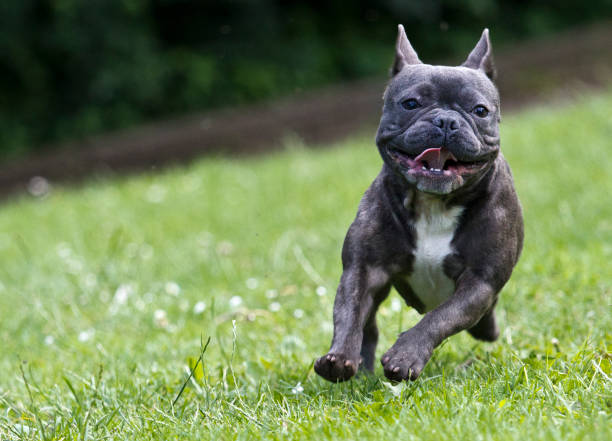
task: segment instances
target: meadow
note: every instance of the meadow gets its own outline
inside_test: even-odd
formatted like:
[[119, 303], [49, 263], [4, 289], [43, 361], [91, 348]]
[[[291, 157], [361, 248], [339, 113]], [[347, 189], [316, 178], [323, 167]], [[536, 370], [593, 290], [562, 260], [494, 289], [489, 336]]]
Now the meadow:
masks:
[[[359, 199], [382, 165], [373, 141], [374, 128], [326, 149], [309, 149], [290, 139], [284, 151], [254, 158], [206, 158], [190, 165], [137, 176], [105, 176], [76, 185], [54, 185], [48, 194], [15, 196], [0, 206], [0, 439], [84, 440], [89, 439], [219, 439], [586, 440], [612, 440], [612, 112], [611, 91], [508, 115], [502, 122], [502, 150], [512, 167], [525, 216], [526, 238], [522, 257], [497, 306], [501, 337], [496, 343], [479, 343], [463, 332], [439, 347], [418, 381], [394, 385], [386, 380], [379, 365], [376, 372], [336, 386], [321, 379], [312, 370], [313, 360], [327, 351], [332, 331], [332, 304], [341, 269], [340, 252], [344, 235], [355, 214]], [[393, 293], [378, 313], [381, 330], [378, 357], [392, 344], [397, 333], [416, 323], [420, 317]]]

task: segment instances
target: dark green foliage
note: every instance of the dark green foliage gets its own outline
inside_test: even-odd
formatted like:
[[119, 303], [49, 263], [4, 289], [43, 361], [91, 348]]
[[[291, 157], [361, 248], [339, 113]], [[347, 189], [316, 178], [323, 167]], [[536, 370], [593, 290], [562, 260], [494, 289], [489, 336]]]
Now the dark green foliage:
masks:
[[0, 157], [48, 143], [182, 113], [241, 104], [289, 93], [336, 81], [384, 73], [390, 64], [397, 23], [404, 23], [411, 39], [424, 59], [459, 58], [475, 41], [484, 26], [492, 27], [494, 44], [554, 31], [570, 25], [611, 16], [611, 0], [593, 0], [589, 2], [557, 1], [434, 0], [425, 2], [397, 0], [347, 2], [338, 0], [324, 1], [239, 0], [233, 1], [161, 0], [21, 0], [0, 2]]

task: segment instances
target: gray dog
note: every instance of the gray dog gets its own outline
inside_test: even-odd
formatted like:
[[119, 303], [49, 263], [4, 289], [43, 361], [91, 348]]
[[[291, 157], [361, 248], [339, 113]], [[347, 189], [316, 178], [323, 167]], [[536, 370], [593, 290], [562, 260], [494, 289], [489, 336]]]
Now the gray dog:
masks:
[[315, 371], [330, 382], [348, 381], [360, 367], [373, 371], [378, 334], [375, 316], [378, 307], [393, 286], [408, 304], [424, 315], [418, 324], [401, 334], [381, 360], [386, 378], [397, 381], [418, 378], [435, 349], [445, 338], [465, 330], [479, 340], [494, 341], [499, 335], [494, 313], [498, 294], [510, 277], [522, 249], [523, 235], [522, 211], [514, 187], [510, 168], [500, 151], [499, 129], [500, 113], [499, 94], [493, 82], [495, 72], [487, 29], [462, 66], [454, 67], [426, 65], [421, 62], [400, 25], [391, 80], [385, 92], [383, 111], [376, 142], [384, 163], [380, 173], [363, 196], [355, 219], [348, 231], [342, 251], [343, 271], [334, 304], [334, 332], [330, 351], [315, 362]]

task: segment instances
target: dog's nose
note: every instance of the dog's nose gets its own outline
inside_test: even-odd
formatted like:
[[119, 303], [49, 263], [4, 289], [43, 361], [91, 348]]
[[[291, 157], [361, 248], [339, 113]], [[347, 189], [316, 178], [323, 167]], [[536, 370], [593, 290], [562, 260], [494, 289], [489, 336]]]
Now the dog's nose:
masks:
[[445, 114], [447, 115], [439, 115], [435, 117], [432, 121], [434, 125], [444, 130], [448, 130], [453, 131], [457, 130], [459, 128], [459, 124], [458, 119], [451, 115]]

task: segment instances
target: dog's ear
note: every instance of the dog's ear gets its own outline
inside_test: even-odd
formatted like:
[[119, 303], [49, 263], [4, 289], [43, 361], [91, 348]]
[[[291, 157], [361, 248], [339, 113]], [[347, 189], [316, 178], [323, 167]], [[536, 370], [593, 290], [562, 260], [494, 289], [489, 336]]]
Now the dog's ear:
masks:
[[489, 37], [489, 30], [485, 27], [480, 39], [465, 61], [462, 65], [463, 66], [483, 71], [493, 82], [496, 77], [496, 71], [493, 58], [491, 45]]
[[403, 25], [399, 24], [398, 27], [398, 35], [396, 45], [395, 59], [391, 69], [391, 76], [393, 77], [403, 69], [406, 65], [422, 64], [416, 52], [412, 47], [406, 35]]

